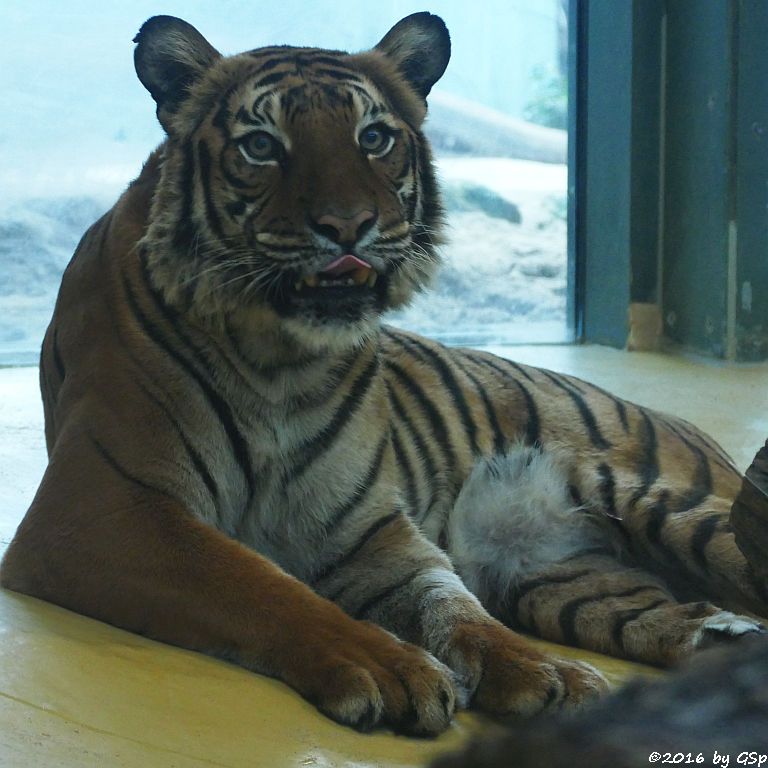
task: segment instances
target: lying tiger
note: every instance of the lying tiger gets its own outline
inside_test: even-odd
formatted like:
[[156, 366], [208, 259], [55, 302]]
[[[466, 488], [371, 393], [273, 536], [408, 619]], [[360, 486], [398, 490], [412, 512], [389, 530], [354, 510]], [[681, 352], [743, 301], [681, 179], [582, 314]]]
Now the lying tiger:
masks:
[[41, 486], [2, 563], [2, 584], [153, 638], [222, 657], [288, 683], [330, 717], [363, 730], [383, 723], [408, 734], [434, 735], [447, 727], [457, 706], [468, 705], [502, 718], [585, 702], [604, 688], [604, 678], [589, 665], [544, 655], [507, 626], [552, 640], [663, 666], [714, 640], [764, 631], [760, 622], [702, 601], [709, 597], [733, 610], [766, 613], [765, 593], [734, 542], [727, 515], [741, 478], [719, 446], [685, 422], [634, 406], [579, 380], [468, 350], [452, 349], [380, 324], [382, 312], [405, 305], [430, 280], [438, 265], [442, 212], [428, 145], [421, 131], [428, 94], [449, 63], [450, 38], [440, 18], [423, 12], [403, 19], [372, 50], [358, 54], [280, 46], [223, 58], [190, 24], [163, 15], [146, 21], [136, 39], [136, 73], [154, 98], [167, 138], [113, 208], [85, 234], [66, 272], [42, 352], [40, 374], [50, 461]]

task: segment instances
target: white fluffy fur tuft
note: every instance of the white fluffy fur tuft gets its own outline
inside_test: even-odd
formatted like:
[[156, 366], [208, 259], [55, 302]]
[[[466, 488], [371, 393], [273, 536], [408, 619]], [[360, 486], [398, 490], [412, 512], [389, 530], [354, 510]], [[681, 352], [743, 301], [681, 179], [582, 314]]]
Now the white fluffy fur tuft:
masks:
[[503, 594], [520, 581], [542, 572], [550, 565], [596, 545], [609, 543], [607, 536], [587, 512], [574, 506], [568, 492], [567, 475], [555, 456], [534, 446], [512, 446], [507, 454], [478, 462], [459, 493], [449, 523], [449, 556], [467, 586], [483, 601], [490, 593]]

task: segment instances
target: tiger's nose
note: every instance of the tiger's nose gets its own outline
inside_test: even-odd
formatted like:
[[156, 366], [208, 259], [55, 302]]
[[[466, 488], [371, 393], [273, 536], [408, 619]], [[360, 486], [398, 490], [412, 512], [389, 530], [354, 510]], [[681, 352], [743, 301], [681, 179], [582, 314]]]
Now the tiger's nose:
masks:
[[377, 217], [376, 212], [365, 209], [350, 217], [343, 217], [332, 214], [324, 214], [315, 221], [315, 228], [322, 235], [341, 245], [350, 246], [356, 244], [373, 226]]

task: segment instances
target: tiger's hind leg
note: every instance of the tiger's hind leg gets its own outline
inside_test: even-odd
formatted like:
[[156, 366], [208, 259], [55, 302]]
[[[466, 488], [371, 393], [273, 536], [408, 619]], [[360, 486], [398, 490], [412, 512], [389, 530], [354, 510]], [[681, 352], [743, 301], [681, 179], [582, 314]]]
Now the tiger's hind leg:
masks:
[[553, 456], [535, 448], [520, 446], [506, 455], [478, 465], [461, 491], [449, 521], [447, 549], [461, 577], [493, 614], [507, 624], [550, 640], [649, 663], [665, 665], [714, 642], [763, 631], [761, 623], [723, 610], [708, 602], [679, 603], [661, 579], [642, 569], [621, 562], [609, 521], [572, 507], [565, 473]]
[[644, 570], [626, 566], [610, 555], [586, 554], [554, 565], [545, 571], [517, 583], [504, 594], [491, 595], [488, 599], [489, 610], [507, 624], [520, 628], [549, 640], [647, 663], [668, 666], [699, 649], [721, 642], [765, 631], [758, 620], [726, 611], [707, 601], [679, 603], [659, 579]]
[[624, 512], [622, 525], [632, 543], [632, 552], [636, 559], [661, 574], [676, 591], [692, 589], [734, 610], [753, 612], [757, 615], [768, 617], [768, 585], [761, 582], [756, 566], [764, 556], [749, 562], [745, 556], [745, 541], [737, 541], [730, 515], [733, 500], [710, 494], [693, 506], [686, 505], [684, 498], [674, 502], [673, 494], [662, 488]]

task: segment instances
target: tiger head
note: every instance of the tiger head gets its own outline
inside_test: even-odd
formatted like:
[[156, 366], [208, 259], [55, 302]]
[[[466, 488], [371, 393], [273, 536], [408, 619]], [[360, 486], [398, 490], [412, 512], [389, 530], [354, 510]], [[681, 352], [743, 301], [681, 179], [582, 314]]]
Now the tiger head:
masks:
[[147, 20], [136, 37], [135, 62], [137, 74], [154, 99], [167, 139], [162, 149], [162, 170], [142, 248], [150, 278], [167, 302], [179, 310], [218, 327], [248, 328], [255, 336], [271, 330], [301, 347], [317, 350], [355, 345], [376, 330], [382, 311], [403, 306], [430, 281], [437, 267], [442, 214], [429, 148], [420, 129], [426, 114], [426, 97], [449, 63], [450, 37], [440, 17], [419, 12], [400, 21], [372, 50], [357, 54], [286, 46], [263, 48], [223, 58], [193, 27], [179, 19], [162, 15]]

